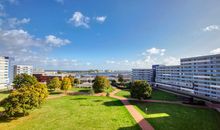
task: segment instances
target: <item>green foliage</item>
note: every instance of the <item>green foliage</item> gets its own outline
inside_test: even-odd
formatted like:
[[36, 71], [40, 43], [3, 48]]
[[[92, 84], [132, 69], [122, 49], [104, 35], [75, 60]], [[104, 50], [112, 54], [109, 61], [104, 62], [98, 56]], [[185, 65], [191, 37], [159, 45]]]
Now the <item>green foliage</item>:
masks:
[[47, 83], [48, 88], [52, 90], [53, 90], [57, 89], [61, 87], [61, 82], [58, 77], [55, 77]]
[[80, 84], [80, 80], [77, 78], [74, 79], [74, 84]]
[[109, 80], [104, 76], [96, 76], [95, 80], [92, 87], [93, 87], [95, 93], [103, 92], [108, 89], [112, 87], [111, 86]]
[[150, 97], [151, 95], [152, 89], [151, 87], [146, 81], [142, 80], [138, 80], [136, 81], [133, 83], [132, 83], [130, 91], [131, 95], [131, 97], [140, 99], [143, 98], [145, 99]]
[[72, 87], [74, 87], [74, 77], [70, 75], [67, 77], [70, 79]]
[[123, 75], [118, 75], [118, 80], [120, 83], [124, 82]]
[[17, 75], [14, 79], [13, 84], [14, 82], [14, 88], [17, 89], [22, 87], [23, 86], [30, 86], [35, 84], [39, 82], [37, 81], [36, 77], [26, 74], [19, 74], [21, 75]]
[[13, 116], [20, 115], [24, 115], [28, 114], [28, 111], [34, 108], [39, 107], [48, 95], [48, 93], [46, 85], [44, 84], [37, 83], [37, 84], [30, 86], [23, 86], [11, 92], [9, 96], [5, 99], [1, 103], [5, 110], [4, 112], [6, 116], [10, 117]]
[[64, 79], [62, 81], [61, 85], [61, 89], [66, 91], [70, 89], [71, 88], [72, 88], [71, 82], [70, 78], [66, 77], [64, 77]]

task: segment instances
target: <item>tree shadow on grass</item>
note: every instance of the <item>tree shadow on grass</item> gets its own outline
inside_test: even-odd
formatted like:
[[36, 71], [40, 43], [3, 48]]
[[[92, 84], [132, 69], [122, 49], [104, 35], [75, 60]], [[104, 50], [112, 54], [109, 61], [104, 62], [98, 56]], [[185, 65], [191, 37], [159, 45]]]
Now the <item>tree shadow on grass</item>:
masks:
[[138, 124], [134, 124], [136, 125], [125, 127], [121, 127], [118, 129], [116, 130], [141, 130], [140, 126]]
[[58, 95], [63, 93], [61, 92], [57, 92], [53, 91], [55, 92], [50, 92], [50, 95]]
[[91, 90], [80, 90], [77, 92], [82, 92], [87, 93]]
[[116, 100], [112, 101], [107, 101], [103, 103], [103, 105], [108, 106], [123, 106], [123, 105], [120, 100]]
[[22, 117], [27, 116], [30, 114], [25, 115], [23, 114], [18, 114], [14, 115], [16, 116], [10, 117], [5, 116], [4, 112], [2, 110], [0, 113], [0, 124], [3, 123], [11, 122], [12, 120], [16, 120]]
[[69, 99], [72, 100], [85, 100], [89, 98], [72, 98], [74, 99]]
[[5, 91], [0, 91], [0, 94], [10, 94], [11, 91], [9, 90]]

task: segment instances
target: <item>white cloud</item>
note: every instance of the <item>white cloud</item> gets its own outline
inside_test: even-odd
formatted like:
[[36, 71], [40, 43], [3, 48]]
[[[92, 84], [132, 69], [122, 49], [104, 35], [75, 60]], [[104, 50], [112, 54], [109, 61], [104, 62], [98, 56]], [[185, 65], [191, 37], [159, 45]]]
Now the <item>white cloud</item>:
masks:
[[64, 0], [55, 0], [57, 3], [64, 4]]
[[112, 64], [117, 63], [115, 61], [111, 60], [107, 60], [106, 63], [108, 64]]
[[9, 18], [8, 20], [7, 18], [7, 23], [5, 23], [9, 26], [7, 27], [14, 28], [23, 24], [26, 24], [30, 22], [30, 18], [24, 18], [20, 20], [16, 18]]
[[170, 56], [165, 58], [164, 58], [162, 62], [162, 64], [169, 65], [179, 65], [180, 64], [180, 60], [174, 57]]
[[98, 16], [95, 18], [97, 22], [98, 21], [100, 23], [106, 22], [105, 21], [107, 17], [108, 16], [106, 16]]
[[71, 42], [67, 39], [62, 39], [57, 37], [53, 35], [49, 35], [45, 37], [46, 39], [46, 43], [50, 44], [52, 46], [59, 47], [70, 43]]
[[76, 11], [78, 12], [74, 12], [74, 13], [70, 19], [69, 18], [69, 23], [75, 24], [74, 25], [75, 27], [84, 26], [82, 27], [89, 28], [89, 25], [88, 25], [90, 21], [90, 18], [86, 16], [85, 16], [80, 12]]
[[[165, 51], [166, 51], [165, 49], [154, 48], [155, 47], [146, 50], [147, 51], [142, 53], [142, 55], [147, 55], [147, 53], [149, 54], [159, 54], [162, 56], [165, 54]], [[148, 52], [146, 53], [146, 52]]]
[[216, 48], [218, 49], [215, 49], [209, 52], [212, 54], [220, 54], [220, 48]]
[[217, 25], [210, 25], [208, 26], [202, 29], [204, 30], [202, 31], [209, 32], [217, 30], [220, 30], [220, 27]]

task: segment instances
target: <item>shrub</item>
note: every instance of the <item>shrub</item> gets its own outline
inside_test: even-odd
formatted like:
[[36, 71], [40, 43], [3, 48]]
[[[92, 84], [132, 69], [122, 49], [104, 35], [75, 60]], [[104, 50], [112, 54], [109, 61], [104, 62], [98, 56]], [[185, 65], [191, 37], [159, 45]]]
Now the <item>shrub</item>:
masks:
[[71, 82], [71, 81], [68, 77], [64, 77], [63, 81], [62, 79], [61, 88], [63, 91], [64, 89], [66, 94], [67, 91], [68, 90], [72, 87]]
[[150, 97], [151, 95], [152, 89], [150, 85], [145, 81], [141, 80], [136, 80], [138, 81], [133, 82], [131, 86], [130, 93], [131, 93], [131, 97], [140, 99], [144, 98], [145, 99]]
[[9, 117], [19, 115], [27, 115], [29, 111], [30, 110], [34, 108], [39, 107], [48, 95], [47, 89], [46, 85], [38, 83], [39, 84], [37, 84], [30, 86], [23, 86], [17, 89], [12, 91], [8, 97], [2, 101], [2, 106], [3, 106], [5, 110], [4, 112], [7, 117]]
[[61, 87], [61, 82], [58, 77], [55, 77], [47, 83], [48, 88], [52, 90], [54, 90]]
[[104, 76], [96, 76], [95, 80], [92, 87], [93, 87], [94, 92], [96, 93], [103, 92], [108, 89], [112, 87], [111, 86], [109, 80]]
[[80, 84], [80, 80], [77, 78], [74, 79], [74, 84]]
[[14, 88], [17, 89], [23, 86], [29, 86], [37, 84], [38, 82], [36, 78], [36, 77], [26, 74], [18, 74], [20, 75], [16, 75], [16, 77], [15, 77], [13, 82], [14, 84]]

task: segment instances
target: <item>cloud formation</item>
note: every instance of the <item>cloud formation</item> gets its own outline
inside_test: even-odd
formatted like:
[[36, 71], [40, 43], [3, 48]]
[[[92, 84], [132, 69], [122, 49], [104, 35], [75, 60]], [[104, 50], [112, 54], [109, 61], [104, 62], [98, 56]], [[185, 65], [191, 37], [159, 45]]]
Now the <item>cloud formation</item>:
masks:
[[211, 51], [209, 52], [212, 54], [220, 54], [220, 48], [217, 48]]
[[149, 55], [147, 54], [153, 55], [157, 55], [158, 54], [162, 56], [165, 54], [166, 49], [161, 49], [153, 47], [154, 48], [147, 49], [144, 53], [143, 51], [142, 55]]
[[220, 27], [217, 25], [210, 25], [208, 26], [204, 28], [203, 27], [203, 31], [208, 32], [219, 30], [220, 30]]
[[71, 43], [68, 39], [62, 39], [57, 37], [53, 35], [49, 35], [45, 37], [46, 41], [46, 43], [50, 44], [50, 46], [60, 47], [61, 46]]
[[68, 22], [71, 23], [76, 27], [80, 27], [81, 26], [87, 28], [89, 28], [89, 25], [88, 25], [90, 21], [90, 18], [86, 16], [84, 16], [81, 12], [77, 11], [78, 12], [74, 12], [71, 18], [70, 18]]
[[97, 22], [101, 23], [105, 22], [105, 21], [107, 17], [108, 16], [98, 16], [95, 18]]

